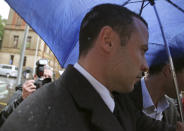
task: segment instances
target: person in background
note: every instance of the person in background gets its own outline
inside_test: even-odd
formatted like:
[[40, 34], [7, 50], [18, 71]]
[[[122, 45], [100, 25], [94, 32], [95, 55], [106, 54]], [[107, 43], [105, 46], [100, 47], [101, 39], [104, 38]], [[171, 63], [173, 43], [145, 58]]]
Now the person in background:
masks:
[[[148, 68], [144, 55], [148, 48], [148, 27], [143, 18], [133, 12], [122, 6], [113, 4], [102, 4], [94, 7], [86, 14], [81, 24], [79, 38], [79, 61], [73, 65], [75, 66], [69, 65], [59, 79], [45, 86], [48, 88], [42, 88], [28, 98], [14, 111], [1, 128], [2, 131], [18, 131], [22, 130], [31, 131], [93, 131], [160, 131], [175, 131], [176, 128], [152, 119], [136, 112], [134, 106], [126, 95], [121, 96], [123, 100], [121, 103], [117, 103], [115, 94], [122, 93], [127, 93], [132, 91], [134, 87], [134, 83], [138, 80], [143, 71], [147, 70]], [[177, 127], [177, 131], [184, 130], [184, 126], [180, 123]]]
[[10, 99], [7, 105], [0, 113], [0, 124], [1, 126], [8, 117], [20, 103], [30, 95], [35, 92], [38, 88], [42, 87], [43, 85], [52, 81], [53, 72], [49, 66], [48, 65], [48, 60], [44, 59], [41, 59], [37, 61], [36, 66], [36, 72], [33, 80], [28, 80], [21, 84], [16, 87], [15, 86], [16, 91]]
[[[149, 67], [148, 75], [147, 75], [140, 80], [135, 86], [134, 90], [131, 94], [132, 99], [135, 103], [136, 107], [148, 116], [157, 120], [165, 121], [169, 124], [171, 124], [175, 125], [177, 121], [181, 120], [179, 113], [174, 100], [175, 99], [177, 98], [176, 94], [176, 90], [174, 84], [173, 78], [169, 63], [168, 56], [166, 49], [164, 45], [155, 44], [151, 44], [150, 43], [148, 52], [146, 54]], [[181, 36], [179, 37], [177, 36], [173, 38], [169, 44], [169, 46], [171, 53], [172, 58], [175, 69], [179, 90], [181, 92], [184, 88], [184, 50], [183, 46], [184, 42], [184, 33], [179, 35]]]

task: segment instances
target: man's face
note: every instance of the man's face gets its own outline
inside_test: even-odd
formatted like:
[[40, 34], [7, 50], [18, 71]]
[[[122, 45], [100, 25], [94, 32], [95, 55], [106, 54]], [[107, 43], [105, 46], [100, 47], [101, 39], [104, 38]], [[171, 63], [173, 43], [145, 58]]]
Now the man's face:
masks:
[[50, 69], [45, 68], [44, 71], [43, 78], [52, 78], [53, 74], [53, 71]]
[[112, 61], [111, 72], [110, 72], [111, 77], [109, 80], [114, 91], [122, 92], [124, 93], [132, 91], [135, 83], [140, 77], [143, 71], [148, 70], [148, 66], [145, 59], [145, 52], [147, 51], [148, 47], [148, 33], [147, 28], [143, 22], [136, 18], [134, 18], [135, 29], [132, 33], [129, 39], [125, 45], [123, 47], [120, 43], [120, 38], [118, 34], [116, 34], [115, 39], [116, 40], [112, 41], [117, 43], [117, 48], [115, 49]]

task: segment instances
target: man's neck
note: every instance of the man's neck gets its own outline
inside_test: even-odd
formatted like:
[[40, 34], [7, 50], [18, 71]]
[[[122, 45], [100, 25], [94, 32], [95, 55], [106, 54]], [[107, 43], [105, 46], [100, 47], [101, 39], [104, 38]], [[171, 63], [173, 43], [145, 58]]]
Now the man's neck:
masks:
[[101, 96], [105, 103], [109, 108], [112, 112], [113, 112], [115, 104], [114, 105], [114, 100], [113, 100], [111, 92], [101, 83], [94, 77], [84, 68], [78, 63], [77, 62], [74, 66], [85, 78], [89, 81], [94, 88], [99, 94]]
[[99, 58], [94, 59], [96, 60], [93, 59], [93, 61], [91, 60], [81, 58], [78, 62], [80, 66], [81, 66], [89, 73], [97, 80], [105, 86], [110, 90], [107, 85], [104, 78], [103, 77], [104, 72], [106, 72], [105, 70], [105, 66], [104, 66], [101, 64], [99, 64], [100, 62]]

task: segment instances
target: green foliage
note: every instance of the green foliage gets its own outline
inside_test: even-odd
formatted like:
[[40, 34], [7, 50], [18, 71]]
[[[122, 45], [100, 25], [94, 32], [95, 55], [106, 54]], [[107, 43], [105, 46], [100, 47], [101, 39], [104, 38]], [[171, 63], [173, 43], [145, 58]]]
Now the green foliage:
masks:
[[0, 42], [2, 40], [4, 32], [4, 28], [7, 20], [6, 19], [2, 19], [2, 16], [0, 14]]

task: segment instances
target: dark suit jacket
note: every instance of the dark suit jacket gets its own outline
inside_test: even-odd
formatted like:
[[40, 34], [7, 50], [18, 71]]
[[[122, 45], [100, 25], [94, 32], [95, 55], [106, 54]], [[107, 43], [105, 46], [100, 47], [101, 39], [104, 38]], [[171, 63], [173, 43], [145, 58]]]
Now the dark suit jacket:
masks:
[[[37, 91], [32, 95], [22, 102], [18, 108], [13, 112], [4, 124], [2, 128], [3, 131], [66, 131], [126, 131], [133, 131], [137, 130], [146, 131], [162, 131], [167, 130], [174, 131], [174, 128], [170, 127], [170, 128], [164, 124], [159, 124], [145, 118], [143, 118], [139, 115], [135, 115], [137, 114], [131, 104], [128, 97], [123, 95], [120, 96], [123, 107], [121, 116], [123, 120], [123, 125], [121, 125], [116, 118], [105, 104], [99, 95], [88, 81], [75, 69], [71, 66], [69, 66], [60, 78], [54, 82], [43, 87]], [[159, 125], [159, 127], [155, 127], [155, 125]]]
[[[167, 97], [165, 98], [167, 99], [169, 103], [169, 107], [163, 112], [163, 121], [169, 124], [175, 125], [177, 121], [180, 121], [180, 118], [179, 113], [176, 107], [176, 106], [171, 98]], [[134, 102], [134, 103], [138, 110], [142, 111], [143, 109], [143, 98], [142, 94], [141, 81], [140, 81], [136, 83], [135, 86], [135, 87], [132, 93], [131, 92], [131, 97]]]

